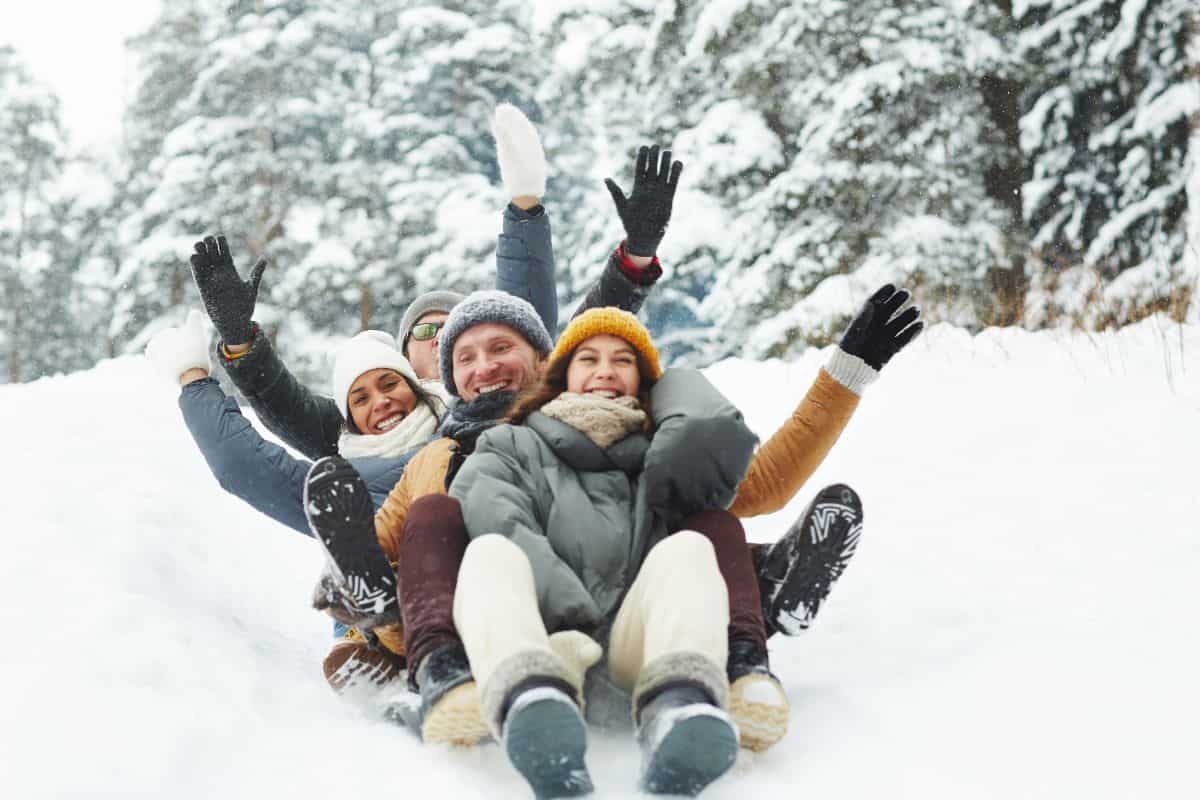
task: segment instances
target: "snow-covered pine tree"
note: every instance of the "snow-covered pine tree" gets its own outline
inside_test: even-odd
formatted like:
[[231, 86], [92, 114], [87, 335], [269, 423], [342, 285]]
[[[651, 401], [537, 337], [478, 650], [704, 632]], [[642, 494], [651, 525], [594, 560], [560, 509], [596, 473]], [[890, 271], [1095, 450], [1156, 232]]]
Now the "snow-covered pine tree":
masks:
[[785, 353], [801, 345], [828, 342], [876, 286], [890, 279], [914, 286], [928, 315], [975, 327], [991, 320], [994, 302], [988, 276], [1000, 265], [1011, 265], [1010, 215], [989, 193], [984, 175], [995, 165], [1012, 161], [1011, 147], [993, 121], [982, 90], [983, 77], [1003, 72], [1009, 60], [992, 5], [936, 2], [811, 2], [751, 3], [695, 8], [673, 21], [679, 46], [654, 48], [656, 56], [690, 72], [689, 84], [710, 87], [699, 117], [685, 137], [693, 151], [702, 152], [702, 186], [717, 200], [728, 224], [705, 226], [717, 234], [699, 245], [714, 249], [719, 270], [701, 313], [717, 327], [708, 356], [733, 353], [756, 357]]
[[1187, 148], [1191, 125], [1200, 109], [1200, 85], [1188, 58], [1188, 41], [1194, 30], [1196, 8], [1190, 0], [1023, 0], [1014, 9], [1022, 26], [1021, 53], [1037, 70], [1022, 121], [1022, 145], [1028, 157], [1030, 174], [1025, 189], [1026, 214], [1032, 230], [1038, 289], [1034, 323], [1053, 322], [1059, 316], [1085, 326], [1121, 324], [1157, 310], [1186, 311], [1197, 276], [1185, 273]]
[[[352, 329], [360, 298], [355, 291], [340, 291], [339, 275], [353, 274], [353, 263], [316, 272], [322, 283], [310, 283], [313, 273], [299, 267], [314, 251], [331, 252], [320, 228], [329, 212], [325, 205], [337, 187], [335, 170], [342, 134], [343, 111], [360, 87], [346, 58], [345, 26], [329, 26], [331, 3], [240, 0], [227, 9], [206, 0], [195, 0], [189, 15], [177, 17], [174, 31], [162, 23], [147, 34], [142, 47], [154, 57], [164, 50], [160, 36], [177, 45], [173, 57], [152, 60], [143, 89], [148, 91], [158, 68], [190, 73], [190, 80], [173, 83], [169, 110], [147, 103], [151, 143], [157, 134], [158, 146], [147, 168], [152, 184], [142, 203], [125, 222], [132, 236], [140, 237], [122, 271], [122, 285], [139, 287], [129, 297], [146, 308], [142, 314], [124, 314], [135, 325], [157, 327], [156, 315], [181, 316], [180, 304], [198, 302], [186, 268], [192, 243], [203, 234], [226, 233], [240, 268], [247, 271], [260, 254], [273, 260], [262, 285], [256, 317], [273, 330], [287, 318], [305, 333], [313, 326]], [[301, 336], [280, 337], [285, 354]], [[299, 359], [292, 363], [304, 374], [310, 366]], [[132, 347], [141, 347], [140, 338], [132, 338]], [[177, 8], [163, 15], [182, 14]]]
[[143, 346], [139, 334], [164, 317], [182, 322], [184, 303], [198, 303], [187, 268], [187, 259], [197, 235], [210, 230], [213, 223], [191, 212], [193, 205], [184, 192], [172, 195], [166, 191], [188, 172], [204, 169], [195, 158], [180, 164], [164, 154], [169, 134], [186, 124], [195, 107], [189, 102], [199, 73], [209, 63], [206, 49], [224, 12], [220, 0], [184, 0], [163, 4], [157, 20], [142, 33], [127, 40], [127, 46], [138, 61], [140, 78], [124, 115], [122, 148], [115, 170], [115, 190], [107, 213], [112, 228], [99, 243], [95, 256], [108, 262], [111, 273], [111, 318], [107, 335], [116, 352]]
[[504, 198], [491, 133], [492, 117], [496, 104], [509, 101], [537, 120], [534, 89], [544, 70], [531, 56], [528, 32], [523, 20], [528, 4], [506, 0], [462, 0], [458, 2], [404, 2], [390, 33], [371, 46], [379, 79], [370, 115], [357, 122], [363, 142], [372, 141], [375, 172], [361, 194], [381, 197], [387, 214], [379, 221], [388, 227], [377, 240], [383, 245], [368, 272], [383, 316], [394, 324], [414, 294], [436, 288], [467, 290], [493, 285], [493, 253]]
[[[538, 100], [545, 117], [539, 125], [549, 164], [547, 206], [553, 214], [560, 300], [570, 305], [580, 300], [600, 272], [612, 248], [621, 240], [622, 228], [603, 180], [612, 176], [627, 192], [632, 186], [632, 168], [638, 145], [649, 144], [650, 126], [642, 116], [635, 73], [643, 52], [649, 47], [654, 4], [639, 0], [622, 0], [601, 4], [581, 0], [536, 6], [531, 24], [537, 62], [545, 72], [538, 88]], [[674, 273], [656, 289], [654, 298], [675, 290]], [[652, 326], [658, 324], [660, 312], [643, 315]], [[667, 244], [676, 238], [674, 223], [666, 237]], [[655, 109], [654, 113], [669, 113], [674, 109]], [[670, 137], [659, 144], [670, 145]], [[684, 187], [689, 179], [685, 170]]]
[[30, 278], [26, 322], [33, 335], [33, 346], [23, 352], [25, 380], [39, 376], [88, 368], [101, 359], [114, 354], [106, 334], [111, 318], [111, 263], [102, 256], [110, 243], [113, 183], [106, 165], [92, 158], [75, 155], [65, 158], [58, 178], [50, 188], [39, 218], [41, 267]]
[[65, 158], [66, 144], [60, 123], [58, 98], [47, 88], [37, 83], [11, 46], [0, 46], [0, 292], [0, 372], [10, 383], [34, 378], [42, 371], [31, 362], [30, 353], [37, 348], [44, 333], [36, 327], [44, 310], [38, 306], [47, 300], [43, 285], [55, 276], [50, 240], [57, 222], [52, 212], [53, 188]]
[[[670, 229], [661, 249], [668, 277], [647, 306], [647, 318], [669, 352], [702, 362], [733, 353], [758, 357], [829, 339], [879, 283], [896, 279], [918, 287], [922, 304], [932, 316], [975, 326], [1011, 316], [1019, 305], [1024, 238], [1015, 203], [1005, 201], [999, 176], [1014, 172], [1019, 159], [1013, 130], [1006, 136], [995, 107], [1019, 82], [1006, 20], [997, 5], [960, 2], [817, 2], [648, 3], [629, 0], [600, 7], [586, 2], [560, 4], [544, 15], [542, 42], [561, 61], [573, 57], [581, 96], [572, 117], [588, 124], [579, 149], [592, 163], [619, 170], [640, 141], [669, 143], [686, 165]], [[597, 247], [596, 220], [613, 218], [601, 191], [577, 203], [587, 216], [565, 236], [587, 231], [578, 252]], [[568, 79], [558, 85], [551, 108], [572, 94]], [[1006, 279], [1013, 288], [1001, 303], [996, 292]], [[571, 261], [574, 272], [591, 266]]]

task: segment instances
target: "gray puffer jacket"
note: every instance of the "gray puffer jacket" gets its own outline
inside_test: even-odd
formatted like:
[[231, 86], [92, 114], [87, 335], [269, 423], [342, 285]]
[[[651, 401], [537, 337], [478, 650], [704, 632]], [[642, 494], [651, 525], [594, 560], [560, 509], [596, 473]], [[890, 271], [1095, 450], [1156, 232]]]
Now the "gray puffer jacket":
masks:
[[572, 426], [536, 411], [522, 426], [503, 425], [485, 432], [452, 484], [449, 493], [460, 501], [471, 538], [494, 532], [509, 537], [526, 553], [533, 569], [541, 614], [548, 630], [577, 629], [602, 637], [650, 548], [668, 534], [690, 513], [730, 504], [758, 441], [742, 420], [741, 414], [696, 370], [673, 369], [665, 372], [651, 392], [651, 409], [656, 428], [652, 439], [637, 431], [603, 450]]

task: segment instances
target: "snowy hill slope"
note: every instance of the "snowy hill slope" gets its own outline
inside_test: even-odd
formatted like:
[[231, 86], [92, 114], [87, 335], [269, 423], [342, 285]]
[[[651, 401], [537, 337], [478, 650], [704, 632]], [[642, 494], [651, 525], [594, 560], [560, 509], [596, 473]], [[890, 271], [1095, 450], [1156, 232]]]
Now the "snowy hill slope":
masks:
[[[772, 540], [825, 482], [848, 481], [864, 498], [867, 525], [859, 552], [813, 630], [798, 639], [772, 639], [774, 665], [793, 701], [792, 733], [771, 753], [747, 755], [705, 797], [1196, 797], [1200, 782], [1189, 768], [1200, 707], [1195, 577], [1200, 570], [1200, 326], [1179, 330], [1151, 319], [1122, 333], [1093, 336], [991, 330], [975, 338], [950, 327], [935, 327], [884, 371], [827, 463], [786, 512], [750, 524], [754, 539]], [[5, 640], [0, 656], [0, 797], [340, 798], [345, 797], [526, 797], [526, 791], [494, 745], [467, 752], [422, 747], [403, 730], [374, 721], [327, 689], [318, 667], [331, 638], [328, 622], [306, 605], [321, 559], [313, 542], [256, 515], [218, 488], [182, 426], [173, 390], [157, 381], [141, 358], [123, 358], [84, 373], [0, 388], [0, 424], [4, 445], [1, 575]], [[709, 372], [767, 435], [808, 387], [824, 355], [812, 350], [793, 364], [722, 362]], [[631, 741], [596, 735], [588, 757], [601, 799], [635, 795], [637, 758]]]

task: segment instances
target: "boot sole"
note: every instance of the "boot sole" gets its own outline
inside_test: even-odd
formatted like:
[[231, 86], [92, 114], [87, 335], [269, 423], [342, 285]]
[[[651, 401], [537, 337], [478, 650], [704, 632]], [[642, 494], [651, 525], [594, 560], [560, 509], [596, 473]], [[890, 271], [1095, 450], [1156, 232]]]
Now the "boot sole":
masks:
[[821, 606], [844, 571], [855, 551], [863, 529], [863, 515], [861, 503], [856, 493], [847, 486], [838, 484], [823, 489], [806, 510], [800, 521], [788, 531], [778, 544], [785, 547], [788, 564], [786, 571], [775, 583], [766, 604], [770, 624], [785, 635], [794, 636], [809, 629]]
[[[756, 752], [765, 751], [780, 741], [787, 734], [790, 716], [790, 706], [786, 696], [775, 680], [764, 674], [748, 674], [735, 681], [730, 688], [729, 714], [736, 721], [741, 747]], [[779, 702], [771, 702], [768, 693], [775, 695]]]
[[[308, 471], [302, 495], [306, 517], [311, 531], [325, 555], [332, 574], [343, 590], [348, 607], [356, 616], [356, 623], [367, 629], [400, 621], [394, 574], [374, 535], [374, 508], [366, 487], [358, 473], [343, 460], [336, 456], [319, 459]], [[362, 521], [362, 531], [353, 529], [354, 520]]]
[[586, 728], [578, 709], [555, 689], [553, 695], [540, 699], [535, 698], [510, 712], [504, 728], [504, 744], [509, 760], [528, 782], [538, 800], [573, 797], [591, 794], [593, 785], [584, 760], [586, 749]]
[[703, 706], [699, 713], [689, 712], [693, 707], [685, 706], [675, 711], [685, 716], [672, 725], [655, 747], [644, 768], [641, 789], [653, 794], [694, 796], [730, 769], [736, 761], [738, 748], [738, 732], [728, 716], [710, 706]]
[[491, 734], [481, 716], [477, 686], [473, 680], [459, 685], [451, 689], [433, 705], [421, 724], [421, 739], [427, 744], [445, 744], [464, 747], [474, 746]]

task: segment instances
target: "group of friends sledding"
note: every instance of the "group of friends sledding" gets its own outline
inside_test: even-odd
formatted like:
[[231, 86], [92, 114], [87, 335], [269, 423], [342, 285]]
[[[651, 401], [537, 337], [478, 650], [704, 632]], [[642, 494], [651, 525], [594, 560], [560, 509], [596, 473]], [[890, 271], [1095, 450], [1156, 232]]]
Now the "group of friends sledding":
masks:
[[[323, 671], [335, 691], [378, 687], [389, 715], [413, 727], [427, 743], [473, 745], [492, 736], [539, 798], [576, 797], [593, 791], [586, 763], [587, 724], [632, 727], [642, 754], [641, 788], [649, 793], [694, 796], [734, 765], [739, 747], [763, 751], [785, 736], [789, 701], [769, 666], [767, 642], [771, 634], [795, 635], [807, 628], [853, 552], [862, 528], [861, 502], [849, 486], [833, 485], [818, 493], [796, 524], [771, 545], [748, 544], [740, 519], [783, 509], [832, 448], [871, 381], [924, 326], [907, 292], [886, 285], [867, 300], [794, 412], [761, 447], [736, 408], [697, 370], [663, 367], [651, 336], [635, 315], [662, 272], [655, 254], [666, 230], [682, 165], [656, 147], [640, 148], [631, 193], [606, 180], [627, 235], [560, 335], [549, 218], [542, 204], [547, 166], [535, 127], [513, 106], [501, 105], [493, 127], [502, 178], [510, 197], [497, 247], [497, 288], [465, 295], [435, 290], [411, 301], [396, 336], [363, 330], [336, 349], [330, 399], [313, 394], [288, 371], [252, 317], [265, 260], [242, 281], [223, 236], [205, 238], [190, 257], [194, 279], [220, 341], [213, 352], [200, 312], [153, 337], [145, 352], [157, 371], [182, 385], [180, 404], [185, 422], [220, 486], [276, 520], [319, 541], [328, 559], [312, 601], [338, 621]], [[310, 462], [263, 438], [210, 375], [214, 357], [266, 426]]]

